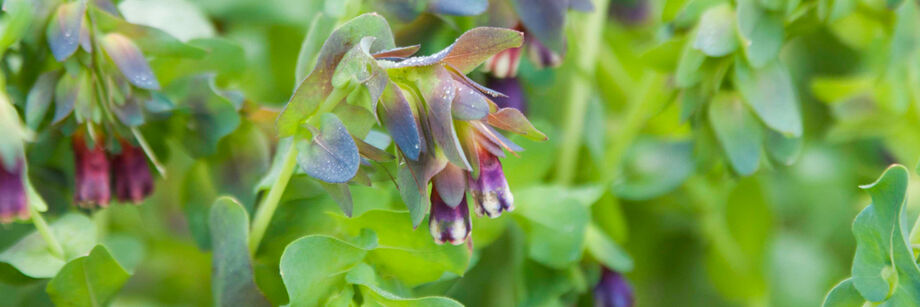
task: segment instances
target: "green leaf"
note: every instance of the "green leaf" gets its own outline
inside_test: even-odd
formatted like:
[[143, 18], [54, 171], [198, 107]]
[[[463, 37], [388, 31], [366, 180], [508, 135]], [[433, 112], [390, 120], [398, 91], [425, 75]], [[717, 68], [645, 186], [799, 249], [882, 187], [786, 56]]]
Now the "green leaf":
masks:
[[605, 266], [618, 272], [630, 272], [633, 268], [633, 260], [620, 246], [606, 235], [595, 224], [589, 224], [585, 236], [585, 245], [588, 251], [591, 255]]
[[447, 69], [440, 65], [433, 65], [417, 71], [422, 75], [418, 81], [418, 87], [425, 99], [425, 104], [428, 108], [427, 119], [431, 137], [444, 155], [450, 162], [466, 170], [471, 170], [471, 166], [462, 149], [455, 127], [451, 112], [452, 102], [456, 96], [457, 84]]
[[331, 81], [340, 60], [352, 47], [356, 45], [365, 37], [375, 37], [373, 43], [369, 49], [371, 53], [394, 48], [393, 37], [388, 24], [384, 18], [374, 13], [360, 15], [347, 22], [333, 32], [323, 45], [318, 56], [316, 65], [311, 73], [300, 83], [278, 119], [279, 132], [281, 136], [289, 136], [294, 134], [302, 122], [306, 120], [316, 112], [319, 106], [333, 90]]
[[325, 39], [332, 33], [337, 19], [321, 12], [317, 12], [314, 16], [311, 22], [300, 48], [297, 61], [295, 73], [295, 79], [299, 82], [305, 78], [313, 69], [316, 63], [318, 53], [319, 53]]
[[195, 155], [209, 155], [214, 153], [220, 140], [232, 133], [240, 126], [241, 118], [237, 111], [237, 104], [216, 87], [214, 74], [202, 74], [181, 79], [171, 83], [164, 91], [171, 100], [175, 102], [179, 108], [188, 113], [190, 117], [188, 127], [189, 131], [181, 136], [184, 145]]
[[96, 243], [96, 227], [90, 219], [81, 214], [72, 213], [63, 216], [50, 224], [51, 231], [64, 250], [67, 259], [59, 258], [51, 253], [47, 244], [36, 230], [23, 238], [0, 254], [0, 261], [9, 263], [25, 275], [34, 278], [49, 278], [55, 276], [67, 261], [85, 254], [90, 251]]
[[445, 297], [433, 297], [407, 298], [401, 297], [382, 288], [377, 276], [372, 267], [361, 262], [345, 275], [348, 283], [361, 286], [362, 293], [365, 300], [370, 300], [383, 306], [422, 307], [426, 307], [430, 306], [435, 307], [460, 307], [464, 305], [452, 299]]
[[[914, 260], [913, 253], [907, 239], [909, 229], [904, 216], [909, 174], [907, 169], [900, 165], [893, 165], [886, 170], [876, 182], [860, 187], [869, 193], [872, 199], [872, 204], [865, 208], [856, 218], [853, 224], [853, 233], [856, 238], [857, 245], [852, 268], [852, 284], [867, 301], [878, 302], [886, 301], [895, 306], [902, 304], [909, 305], [920, 300], [920, 292], [915, 285], [920, 285], [920, 270]], [[890, 278], [897, 278], [896, 289], [891, 289]]]
[[786, 67], [780, 62], [776, 61], [760, 69], [751, 69], [743, 60], [736, 58], [734, 69], [734, 83], [748, 105], [766, 126], [787, 135], [795, 137], [801, 136], [803, 127], [801, 115], [799, 111], [798, 100], [792, 80]]
[[754, 0], [740, 0], [737, 9], [739, 28], [741, 34], [746, 41], [743, 44], [746, 57], [752, 66], [759, 68], [776, 59], [782, 46], [784, 37], [784, 26], [782, 16], [777, 13], [768, 12], [760, 8]]
[[248, 244], [249, 217], [246, 211], [235, 199], [228, 197], [222, 197], [217, 199], [211, 207], [210, 216], [210, 229], [213, 254], [212, 255], [212, 291], [214, 298], [215, 306], [270, 306], [270, 304], [255, 284], [253, 274], [252, 263], [249, 252]]
[[77, 307], [88, 306], [106, 306], [124, 284], [131, 277], [110, 254], [104, 246], [100, 245], [92, 249], [88, 256], [78, 258], [68, 262], [48, 284], [46, 290], [56, 306], [73, 306]]
[[310, 235], [291, 242], [285, 249], [281, 257], [280, 267], [281, 275], [290, 298], [290, 306], [294, 307], [307, 306], [317, 306], [324, 302], [326, 298], [345, 286], [345, 274], [353, 267], [363, 260], [367, 253], [364, 249], [347, 242], [326, 235]]
[[413, 161], [404, 159], [405, 167], [398, 167], [397, 183], [402, 200], [406, 205], [410, 215], [413, 227], [417, 227], [421, 223], [428, 212], [430, 205], [430, 200], [428, 197], [428, 184], [431, 179], [445, 167], [448, 162], [442, 155], [425, 154], [420, 157], [418, 161]]
[[683, 88], [690, 87], [700, 82], [701, 74], [700, 70], [706, 58], [706, 56], [699, 50], [693, 48], [693, 41], [688, 41], [684, 46], [675, 73], [675, 82], [678, 87]]
[[719, 93], [711, 102], [709, 106], [709, 122], [727, 157], [733, 169], [741, 175], [750, 175], [759, 168], [759, 163], [762, 145], [762, 129], [754, 116], [750, 113], [737, 95], [724, 93]]
[[205, 56], [207, 52], [199, 48], [184, 43], [165, 32], [156, 28], [138, 25], [130, 23], [102, 9], [97, 5], [93, 5], [90, 12], [94, 18], [96, 29], [105, 33], [119, 33], [129, 39], [148, 55], [153, 56], [161, 56], [182, 57], [199, 58]]
[[378, 245], [375, 249], [368, 251], [367, 262], [375, 266], [382, 274], [395, 277], [410, 287], [437, 280], [447, 272], [463, 275], [470, 261], [470, 252], [465, 246], [437, 245], [431, 237], [427, 229], [414, 229], [406, 222], [409, 218], [409, 213], [402, 211], [371, 210], [359, 216], [349, 219], [340, 219], [352, 235], [358, 235], [364, 229], [369, 229], [376, 233], [378, 240]]
[[42, 122], [50, 106], [54, 93], [55, 86], [61, 73], [57, 71], [44, 72], [35, 82], [28, 94], [25, 109], [25, 117], [27, 126], [32, 130], [36, 130]]
[[514, 192], [517, 209], [513, 212], [515, 217], [521, 224], [527, 234], [528, 254], [531, 258], [547, 266], [558, 269], [564, 269], [578, 260], [582, 253], [584, 247], [585, 233], [589, 220], [589, 206], [595, 202], [602, 194], [603, 190], [598, 187], [567, 188], [560, 186], [533, 186]]
[[693, 144], [686, 141], [671, 141], [648, 138], [640, 138], [627, 152], [620, 168], [623, 174], [618, 174], [612, 187], [615, 194], [621, 198], [631, 200], [644, 200], [653, 198], [669, 192], [684, 182], [696, 170], [693, 154]]
[[735, 35], [736, 21], [734, 12], [729, 4], [721, 4], [708, 9], [701, 15], [693, 44], [694, 48], [711, 57], [719, 57], [727, 55], [733, 52], [738, 46], [737, 36]]
[[767, 129], [765, 140], [765, 145], [768, 155], [772, 160], [784, 165], [792, 165], [798, 158], [803, 146], [803, 137], [788, 137], [771, 129]]
[[852, 279], [848, 278], [835, 285], [827, 295], [822, 303], [822, 307], [842, 307], [861, 306], [865, 303], [865, 299], [863, 299], [853, 285]]

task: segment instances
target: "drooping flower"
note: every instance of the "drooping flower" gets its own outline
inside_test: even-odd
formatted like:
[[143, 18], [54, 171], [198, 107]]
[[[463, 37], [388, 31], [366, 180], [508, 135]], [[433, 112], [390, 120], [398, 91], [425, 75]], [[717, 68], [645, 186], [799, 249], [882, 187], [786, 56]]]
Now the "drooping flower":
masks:
[[116, 198], [122, 202], [131, 202], [137, 204], [144, 200], [153, 190], [153, 180], [145, 154], [140, 148], [136, 147], [125, 141], [121, 141], [121, 152], [113, 156], [112, 162], [113, 174], [113, 182]]
[[525, 43], [528, 47], [529, 52], [528, 53], [530, 59], [538, 68], [555, 67], [559, 66], [562, 61], [562, 55], [559, 53], [554, 51], [546, 46], [538, 39], [534, 36], [530, 35], [525, 37]]
[[477, 152], [479, 163], [479, 174], [478, 178], [474, 178], [470, 177], [469, 188], [475, 202], [475, 211], [477, 215], [481, 216], [485, 215], [491, 218], [496, 218], [506, 211], [514, 210], [513, 197], [504, 174], [500, 160], [490, 151], [481, 147]]
[[437, 244], [444, 244], [446, 241], [453, 245], [459, 245], [464, 243], [471, 233], [471, 222], [466, 197], [462, 197], [460, 201], [456, 206], [452, 207], [443, 200], [436, 189], [432, 189], [431, 196], [431, 203], [429, 223], [429, 229], [432, 236]]
[[110, 184], [110, 164], [103, 146], [97, 142], [93, 143], [93, 148], [89, 148], [83, 136], [78, 134], [74, 136], [72, 141], [73, 145], [75, 164], [75, 183], [74, 200], [77, 205], [84, 208], [92, 208], [96, 206], [107, 207], [111, 197]]
[[501, 79], [497, 78], [487, 78], [487, 86], [492, 89], [501, 93], [505, 94], [505, 96], [498, 96], [491, 99], [500, 108], [514, 108], [525, 114], [527, 113], [527, 105], [522, 88], [518, 79], [515, 77], [513, 78], [505, 78]]
[[602, 271], [601, 279], [595, 287], [594, 294], [595, 306], [600, 307], [630, 307], [634, 306], [634, 297], [633, 290], [628, 281], [619, 273], [604, 267]]
[[8, 223], [17, 218], [26, 220], [29, 216], [27, 197], [23, 176], [24, 164], [23, 159], [18, 159], [12, 169], [6, 169], [2, 163], [0, 163], [0, 223]]
[[641, 24], [647, 19], [650, 10], [648, 0], [614, 0], [610, 2], [610, 6], [608, 12], [609, 15], [621, 23], [628, 26], [633, 26]]

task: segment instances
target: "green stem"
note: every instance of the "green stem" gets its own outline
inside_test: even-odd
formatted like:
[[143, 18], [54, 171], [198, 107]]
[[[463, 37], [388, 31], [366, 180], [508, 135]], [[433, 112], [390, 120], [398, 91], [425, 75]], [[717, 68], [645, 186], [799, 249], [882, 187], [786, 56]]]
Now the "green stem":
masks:
[[274, 213], [278, 206], [282, 195], [294, 171], [297, 164], [296, 159], [298, 152], [293, 142], [285, 154], [283, 161], [282, 168], [277, 179], [270, 189], [267, 195], [258, 207], [254, 217], [250, 235], [250, 248], [252, 255], [256, 252]]
[[592, 87], [593, 83], [589, 80], [593, 75], [600, 43], [603, 39], [604, 22], [606, 18], [608, 0], [598, 0], [595, 5], [595, 10], [585, 17], [575, 32], [580, 34], [578, 54], [571, 58], [576, 60], [575, 67], [575, 72], [569, 79], [569, 96], [567, 100], [568, 104], [559, 156], [556, 167], [556, 181], [561, 184], [569, 184], [574, 180], [577, 156], [581, 147], [585, 113], [589, 99], [593, 91]]
[[28, 207], [30, 212], [32, 221], [36, 228], [48, 246], [52, 254], [57, 257], [66, 260], [66, 256], [61, 244], [56, 239], [50, 228], [39, 212], [30, 204]]
[[615, 127], [616, 131], [608, 131], [608, 135], [612, 136], [604, 158], [605, 164], [605, 170], [603, 173], [603, 182], [609, 182], [618, 174], [620, 165], [626, 150], [636, 137], [645, 123], [650, 113], [660, 105], [649, 100], [649, 95], [653, 89], [653, 85], [660, 84], [661, 76], [654, 73], [647, 73], [642, 78], [637, 87], [633, 89], [633, 93], [627, 102], [628, 104], [622, 119], [622, 124]]

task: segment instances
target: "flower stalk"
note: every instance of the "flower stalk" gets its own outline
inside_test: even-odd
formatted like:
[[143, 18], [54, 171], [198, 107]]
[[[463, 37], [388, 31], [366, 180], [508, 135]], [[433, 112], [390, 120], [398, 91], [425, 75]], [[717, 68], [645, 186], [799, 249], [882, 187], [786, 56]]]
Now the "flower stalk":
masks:
[[40, 214], [31, 203], [28, 207], [30, 212], [31, 218], [34, 225], [41, 236], [48, 246], [51, 253], [55, 256], [62, 259], [67, 259], [61, 244], [56, 239], [49, 226]]
[[595, 2], [595, 10], [583, 19], [583, 23], [577, 23], [578, 30], [573, 33], [581, 33], [577, 52], [574, 56], [575, 62], [575, 73], [569, 79], [567, 107], [559, 158], [556, 167], [556, 182], [562, 184], [569, 184], [574, 180], [577, 157], [581, 146], [584, 121], [588, 101], [592, 93], [592, 87], [593, 83], [589, 78], [594, 75], [594, 69], [600, 44], [603, 40], [604, 23], [609, 0], [600, 0]]

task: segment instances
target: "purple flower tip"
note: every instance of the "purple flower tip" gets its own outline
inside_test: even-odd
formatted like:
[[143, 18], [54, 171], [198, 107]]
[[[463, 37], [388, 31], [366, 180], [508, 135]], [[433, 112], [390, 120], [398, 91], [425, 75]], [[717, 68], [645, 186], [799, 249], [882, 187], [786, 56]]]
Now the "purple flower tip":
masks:
[[88, 148], [86, 143], [83, 137], [78, 135], [73, 138], [73, 146], [75, 162], [75, 182], [74, 201], [78, 206], [86, 208], [92, 208], [96, 205], [103, 207], [107, 207], [111, 196], [110, 187], [110, 165], [105, 150], [100, 144], [96, 143], [92, 149]]
[[539, 68], [552, 67], [556, 67], [560, 65], [562, 61], [562, 56], [548, 48], [532, 35], [525, 38], [525, 42], [529, 47], [529, 56], [532, 62]]
[[513, 202], [513, 196], [509, 188], [503, 172], [501, 163], [497, 157], [488, 151], [483, 149], [478, 149], [478, 155], [480, 171], [478, 178], [474, 179], [470, 177], [469, 187], [472, 195], [476, 203], [475, 208], [476, 214], [480, 216], [485, 215], [491, 218], [497, 218], [505, 211], [511, 211], [514, 209]]
[[8, 170], [0, 163], [0, 223], [8, 223], [17, 218], [22, 219], [26, 219], [29, 217], [28, 204], [23, 175], [24, 161], [19, 159], [13, 168]]
[[458, 205], [452, 208], [442, 200], [436, 189], [432, 189], [431, 198], [431, 209], [429, 221], [429, 229], [432, 236], [437, 244], [444, 244], [446, 241], [453, 245], [459, 245], [464, 243], [469, 236], [471, 231], [471, 222], [466, 197], [463, 197]]
[[122, 141], [122, 151], [113, 157], [112, 162], [113, 174], [114, 178], [113, 182], [116, 198], [122, 202], [128, 202], [139, 203], [149, 196], [153, 190], [153, 180], [145, 154], [141, 149], [133, 146], [127, 142]]
[[601, 278], [594, 290], [595, 306], [600, 307], [630, 307], [634, 306], [634, 299], [633, 290], [628, 281], [619, 273], [604, 267]]
[[527, 114], [527, 103], [524, 96], [523, 90], [518, 79], [516, 78], [503, 78], [505, 79], [487, 78], [487, 87], [506, 95], [508, 97], [500, 97], [502, 96], [491, 98], [499, 108], [514, 108], [519, 110], [522, 114]]

